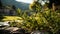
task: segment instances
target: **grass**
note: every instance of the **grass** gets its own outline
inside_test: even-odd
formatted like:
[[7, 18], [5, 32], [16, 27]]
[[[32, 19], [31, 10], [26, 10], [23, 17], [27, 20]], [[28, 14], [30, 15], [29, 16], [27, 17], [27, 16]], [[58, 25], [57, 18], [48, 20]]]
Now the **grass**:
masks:
[[17, 16], [4, 16], [4, 20], [3, 18], [2, 21], [9, 21], [18, 20], [22, 20], [22, 18]]

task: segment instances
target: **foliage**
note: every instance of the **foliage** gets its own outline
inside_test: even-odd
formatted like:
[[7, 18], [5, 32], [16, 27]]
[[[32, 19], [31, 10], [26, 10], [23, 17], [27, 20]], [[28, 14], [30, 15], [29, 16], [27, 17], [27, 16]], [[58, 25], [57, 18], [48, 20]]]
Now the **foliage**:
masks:
[[[5, 19], [9, 20], [12, 19], [13, 23], [12, 21], [10, 24], [13, 28], [15, 26], [27, 29], [30, 31], [38, 30], [43, 31], [43, 30], [46, 31], [50, 31], [54, 33], [52, 34], [54, 34], [59, 31], [60, 27], [60, 11], [59, 13], [60, 10], [55, 12], [51, 11], [52, 10], [46, 7], [44, 10], [45, 11], [40, 12], [38, 11], [41, 11], [41, 7], [40, 3], [36, 2], [34, 2], [34, 3], [30, 5], [30, 9], [34, 11], [37, 11], [37, 13], [35, 12], [26, 11], [22, 12], [22, 10], [18, 8], [16, 11], [17, 15], [18, 16], [22, 18], [22, 22], [20, 18], [16, 19], [18, 18], [13, 17], [13, 18], [9, 18], [10, 16], [7, 18]], [[16, 20], [19, 20], [19, 22], [14, 21]], [[48, 6], [47, 4], [46, 6]], [[45, 6], [45, 5], [44, 4], [44, 6]], [[4, 19], [3, 18], [3, 20], [4, 20]]]
[[[23, 14], [20, 14], [21, 13], [19, 9], [17, 10], [19, 11], [18, 14], [19, 12], [18, 16], [22, 17], [23, 19], [23, 21], [21, 22], [16, 22], [13, 20], [15, 22], [9, 23], [12, 25], [10, 26], [15, 26], [20, 27], [26, 29], [28, 29], [28, 31], [32, 31], [37, 30], [44, 31], [42, 30], [46, 31], [50, 31], [54, 33], [55, 33], [60, 29], [59, 25], [60, 27], [60, 22], [59, 24], [60, 20], [60, 15], [59, 17], [60, 14], [58, 10], [58, 12], [54, 12], [47, 8], [42, 12], [39, 12], [39, 10], [36, 14], [35, 12], [24, 11]], [[30, 16], [29, 14], [30, 12]], [[21, 15], [22, 16], [20, 16], [20, 15]], [[21, 20], [20, 19], [20, 21], [21, 21]]]
[[1, 15], [0, 16], [0, 21], [4, 21], [2, 19], [6, 18], [5, 17]]
[[36, 11], [40, 11], [41, 9], [41, 4], [39, 2], [35, 1], [31, 4], [30, 3], [29, 9], [30, 7], [30, 10]]
[[[60, 16], [59, 15], [60, 13], [54, 12], [53, 12], [49, 9], [47, 9], [47, 10], [41, 13], [42, 12], [38, 13], [40, 12], [36, 13], [34, 13], [30, 16], [26, 16], [28, 15], [24, 14], [25, 15], [24, 17], [24, 21], [22, 26], [20, 27], [25, 28], [26, 28], [31, 31], [34, 30], [38, 30], [42, 31], [40, 30], [50, 31], [54, 33], [55, 33], [60, 29], [59, 25], [60, 27], [60, 22], [59, 24], [60, 20]], [[48, 28], [48, 29], [47, 30], [47, 28]]]
[[21, 9], [17, 8], [19, 9], [16, 10], [17, 16], [21, 16]]
[[60, 20], [59, 22], [60, 18], [60, 17], [59, 17], [57, 12], [53, 12], [49, 11], [50, 12], [47, 11], [43, 14], [44, 16], [48, 22], [48, 27], [50, 28], [50, 32], [51, 30], [54, 34], [55, 33], [60, 29], [59, 25], [60, 27], [60, 22], [59, 24]]
[[5, 18], [1, 20], [6, 21], [11, 21], [23, 19], [21, 17], [15, 16], [4, 16]]
[[11, 27], [21, 27], [22, 22], [24, 21], [21, 17], [15, 16], [3, 16], [5, 17], [1, 20], [4, 21], [9, 21], [11, 23], [9, 23]]

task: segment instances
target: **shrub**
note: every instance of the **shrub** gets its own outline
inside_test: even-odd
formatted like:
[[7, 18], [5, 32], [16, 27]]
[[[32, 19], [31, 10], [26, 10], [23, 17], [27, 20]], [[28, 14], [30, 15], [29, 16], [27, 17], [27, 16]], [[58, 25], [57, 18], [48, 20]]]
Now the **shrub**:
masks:
[[22, 26], [20, 27], [25, 28], [26, 28], [31, 31], [34, 30], [38, 30], [42, 31], [40, 30], [50, 31], [54, 33], [55, 33], [60, 29], [59, 25], [60, 27], [60, 22], [59, 24], [60, 20], [60, 17], [59, 17], [57, 12], [50, 11], [48, 8], [48, 10], [41, 13], [42, 12], [34, 13], [30, 16], [28, 16], [24, 14], [25, 16], [24, 15], [25, 19], [24, 17], [24, 22]]

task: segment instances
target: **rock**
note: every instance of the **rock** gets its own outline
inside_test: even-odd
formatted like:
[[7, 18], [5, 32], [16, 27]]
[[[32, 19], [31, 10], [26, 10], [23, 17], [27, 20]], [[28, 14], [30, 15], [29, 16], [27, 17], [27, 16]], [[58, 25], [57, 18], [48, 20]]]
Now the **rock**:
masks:
[[25, 34], [25, 30], [21, 28], [22, 29], [17, 30], [22, 34]]
[[16, 31], [20, 28], [16, 27], [9, 27], [4, 30], [8, 30], [12, 32]]
[[4, 29], [0, 29], [0, 33], [5, 34], [31, 34], [27, 32], [28, 33], [24, 32], [27, 30], [21, 28], [15, 27], [8, 27]]
[[10, 22], [0, 22], [0, 27], [3, 26], [10, 26], [9, 23]]
[[6, 28], [5, 30], [9, 30], [11, 33], [16, 34], [25, 34], [25, 30], [17, 27], [8, 27], [10, 28]]
[[48, 34], [50, 33], [46, 31], [42, 31], [36, 30], [38, 31], [34, 31], [30, 34]]
[[41, 32], [39, 31], [34, 31], [30, 34], [41, 34]]

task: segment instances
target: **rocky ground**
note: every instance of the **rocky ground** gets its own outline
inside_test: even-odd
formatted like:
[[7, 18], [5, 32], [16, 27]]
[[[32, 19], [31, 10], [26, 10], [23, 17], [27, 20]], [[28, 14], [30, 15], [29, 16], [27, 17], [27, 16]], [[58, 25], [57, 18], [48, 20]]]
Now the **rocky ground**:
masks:
[[7, 28], [0, 28], [0, 34], [29, 34], [31, 33], [26, 33], [24, 29], [19, 28], [15, 27], [9, 27]]
[[51, 32], [49, 33], [45, 31], [41, 31], [37, 30], [30, 32], [26, 32], [26, 29], [19, 28], [15, 27], [3, 27], [5, 28], [0, 28], [0, 34], [53, 34]]

